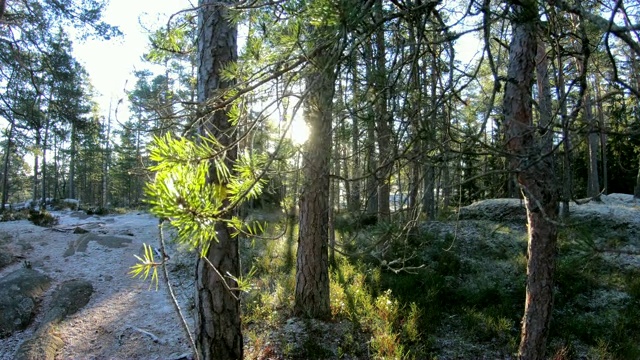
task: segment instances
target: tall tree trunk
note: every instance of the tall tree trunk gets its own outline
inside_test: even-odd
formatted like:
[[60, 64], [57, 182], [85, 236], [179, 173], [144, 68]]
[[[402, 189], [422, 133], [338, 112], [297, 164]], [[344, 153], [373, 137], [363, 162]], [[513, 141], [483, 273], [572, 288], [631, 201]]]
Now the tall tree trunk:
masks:
[[[208, 261], [198, 258], [196, 273], [196, 351], [201, 359], [238, 360], [243, 358], [243, 343], [241, 328], [239, 295], [237, 290], [229, 290], [237, 287], [236, 283], [231, 277], [240, 277], [239, 256], [237, 238], [231, 235], [229, 227], [223, 222], [217, 222], [214, 226], [217, 235], [204, 255]], [[197, 86], [202, 122], [199, 129], [201, 135], [215, 137], [222, 146], [228, 147], [225, 153], [225, 163], [231, 169], [237, 157], [237, 150], [234, 144], [235, 136], [234, 128], [225, 109], [211, 111], [210, 101], [235, 84], [231, 81], [223, 80], [220, 73], [222, 69], [237, 60], [237, 26], [231, 20], [226, 6], [214, 0], [200, 0], [198, 15], [198, 73]], [[225, 186], [225, 180], [217, 177], [215, 165], [212, 160], [209, 166], [208, 182]], [[227, 278], [222, 278], [219, 274], [230, 274]]]
[[441, 201], [443, 210], [447, 211], [449, 208], [451, 200], [451, 184], [450, 177], [449, 158], [451, 152], [449, 138], [449, 128], [451, 121], [451, 116], [453, 107], [451, 98], [449, 98], [446, 103], [445, 112], [443, 119], [442, 144], [443, 144], [442, 153], [441, 178], [444, 185], [441, 187], [442, 197]]
[[588, 143], [588, 171], [587, 196], [590, 197], [597, 198], [600, 192], [598, 164], [599, 150], [599, 136], [596, 124], [596, 120], [593, 111], [593, 101], [589, 91], [585, 91], [585, 98], [584, 102], [585, 110], [585, 116], [587, 119], [589, 132], [587, 137]]
[[367, 203], [366, 210], [367, 216], [377, 216], [378, 210], [378, 181], [376, 176], [378, 163], [375, 148], [375, 125], [372, 119], [368, 119], [367, 127], [366, 152], [366, 167], [367, 171], [366, 188]]
[[70, 156], [69, 169], [68, 188], [68, 192], [67, 196], [71, 199], [75, 199], [76, 195], [75, 190], [75, 171], [77, 139], [77, 131], [75, 121], [71, 121], [71, 131]]
[[[143, 163], [142, 154], [142, 130], [139, 124], [136, 128], [136, 167], [137, 165], [136, 174], [139, 168]], [[142, 185], [140, 179], [140, 177], [137, 173], [135, 177], [134, 198], [134, 202], [137, 206], [139, 205], [142, 191], [141, 187]]]
[[43, 209], [46, 208], [46, 201], [48, 192], [47, 191], [47, 168], [46, 170], [47, 161], [46, 159], [49, 135], [50, 123], [50, 119], [47, 117], [45, 128], [45, 132], [43, 141], [42, 162], [42, 171], [41, 175], [42, 183], [41, 187], [42, 191], [41, 196], [41, 201]]
[[507, 148], [511, 170], [516, 173], [518, 183], [524, 196], [528, 223], [528, 254], [525, 311], [523, 316], [519, 355], [521, 359], [543, 359], [550, 322], [553, 303], [553, 275], [555, 264], [557, 233], [556, 225], [558, 198], [552, 168], [552, 156], [543, 156], [543, 145], [533, 124], [531, 91], [536, 55], [536, 32], [538, 20], [538, 5], [536, 0], [525, 0], [511, 3], [513, 33], [509, 54], [509, 64], [503, 105]]
[[599, 134], [602, 175], [603, 182], [602, 187], [604, 194], [608, 194], [608, 172], [607, 145], [606, 122], [603, 105], [602, 92], [600, 88], [600, 77], [597, 71], [594, 76], [595, 76], [594, 88], [596, 99], [596, 106], [598, 123], [597, 126]]
[[57, 199], [61, 198], [59, 191], [59, 139], [58, 135], [54, 135], [54, 144], [53, 148], [54, 154], [53, 158], [54, 162], [54, 175], [53, 173], [54, 178], [53, 195], [52, 197]]
[[[378, 158], [376, 150], [376, 134], [375, 130], [376, 126], [374, 112], [372, 108], [375, 104], [367, 102], [365, 111], [366, 113], [366, 142], [365, 146], [366, 158], [366, 175], [367, 175], [365, 188], [366, 196], [366, 211], [367, 217], [377, 217], [378, 211]], [[369, 87], [366, 92], [371, 91], [370, 87], [374, 76], [374, 70], [373, 65], [374, 61], [373, 52], [373, 46], [369, 40], [364, 45], [364, 60], [366, 71], [366, 80]]]
[[[359, 122], [357, 116], [352, 116], [351, 121], [352, 121], [351, 132], [351, 149], [352, 169], [351, 176], [353, 180], [350, 191], [350, 196], [348, 200], [348, 208], [351, 213], [358, 213], [361, 209], [361, 201], [360, 194], [361, 188], [360, 171], [360, 140], [359, 142], [360, 135]], [[354, 61], [353, 78], [353, 96], [356, 101], [359, 101], [359, 84], [357, 75], [358, 71], [356, 61]]]
[[[430, 96], [427, 114], [429, 114], [429, 120], [426, 127], [426, 139], [423, 143], [423, 152], [428, 154], [428, 149], [435, 145], [435, 139], [438, 118], [437, 103], [437, 85], [439, 74], [435, 49], [432, 49], [431, 58], [431, 74], [429, 78], [429, 92]], [[436, 199], [435, 195], [436, 181], [436, 176], [434, 166], [430, 158], [425, 164], [424, 175], [424, 211], [427, 215], [427, 219], [432, 220], [436, 219]], [[426, 68], [424, 72], [426, 75]]]
[[[332, 147], [332, 105], [334, 92], [335, 72], [331, 56], [326, 53], [317, 53], [313, 58], [313, 66], [306, 78], [307, 96], [304, 103], [304, 117], [311, 133], [305, 145], [303, 159], [303, 184], [300, 202], [300, 213], [294, 310], [295, 315], [316, 318], [328, 318], [330, 314], [330, 301], [328, 263], [329, 181], [330, 159]], [[315, 30], [321, 32], [320, 28]]]
[[111, 119], [111, 111], [112, 105], [110, 101], [109, 108], [109, 113], [107, 118], [107, 122], [106, 135], [104, 141], [103, 173], [102, 176], [102, 196], [101, 207], [107, 209], [109, 200], [108, 195], [108, 184], [110, 156], [110, 147], [109, 149], [110, 141]]
[[39, 156], [38, 154], [40, 149], [41, 143], [41, 136], [39, 131], [36, 131], [36, 137], [35, 148], [36, 150], [34, 156], [33, 183], [33, 197], [32, 199], [34, 203], [38, 201], [38, 187], [39, 183], [38, 179], [39, 179], [38, 175], [39, 171]]
[[[572, 185], [571, 162], [571, 138], [569, 129], [570, 121], [567, 110], [567, 98], [565, 89], [564, 68], [564, 63], [562, 57], [562, 48], [558, 40], [555, 45], [556, 61], [557, 70], [556, 89], [560, 104], [560, 112], [562, 131], [562, 166], [563, 170], [562, 177], [562, 198], [561, 217], [566, 220], [570, 214], [569, 203], [572, 197]], [[555, 17], [553, 9], [551, 7], [551, 14]]]
[[639, 162], [639, 166], [637, 175], [636, 180], [635, 188], [634, 189], [634, 197], [636, 198], [640, 198], [640, 155], [638, 158]]
[[[374, 80], [373, 78], [374, 92], [376, 97], [375, 101], [378, 149], [380, 162], [380, 170], [377, 177], [378, 182], [378, 220], [384, 222], [390, 221], [390, 179], [393, 166], [392, 158], [391, 139], [392, 133], [387, 105], [388, 93], [386, 63], [386, 49], [384, 35], [384, 26], [379, 25], [375, 35], [376, 52], [375, 61], [376, 66]], [[374, 16], [377, 22], [381, 23], [383, 7], [382, 6], [382, 0], [376, 0], [374, 8]]]
[[7, 141], [5, 149], [3, 168], [2, 198], [2, 205], [1, 209], [4, 210], [6, 205], [8, 201], [9, 193], [9, 184], [8, 180], [9, 176], [10, 161], [10, 157], [12, 144], [13, 134], [15, 123], [11, 118], [9, 130], [7, 136]]

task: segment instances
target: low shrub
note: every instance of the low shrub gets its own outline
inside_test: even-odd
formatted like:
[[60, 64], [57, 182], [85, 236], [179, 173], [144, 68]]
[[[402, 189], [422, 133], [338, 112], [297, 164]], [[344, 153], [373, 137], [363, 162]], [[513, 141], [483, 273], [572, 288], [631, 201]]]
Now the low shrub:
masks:
[[0, 222], [12, 221], [25, 220], [29, 219], [29, 211], [25, 209], [24, 210], [20, 210], [16, 211], [5, 210], [0, 217]]
[[57, 225], [59, 221], [58, 217], [57, 217], [46, 211], [40, 211], [30, 210], [28, 220], [34, 224], [38, 226], [47, 227], [51, 227]]

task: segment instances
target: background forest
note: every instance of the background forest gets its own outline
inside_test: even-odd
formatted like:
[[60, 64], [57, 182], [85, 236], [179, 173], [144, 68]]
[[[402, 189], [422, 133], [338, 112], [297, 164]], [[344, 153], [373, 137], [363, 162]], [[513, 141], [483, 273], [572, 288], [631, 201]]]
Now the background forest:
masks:
[[[95, 101], [90, 77], [73, 55], [69, 29], [75, 26], [74, 37], [117, 37], [120, 31], [100, 21], [101, 2], [7, 0], [0, 14], [0, 115], [2, 119], [2, 208], [24, 202], [66, 198], [79, 199], [85, 208], [148, 208], [177, 227], [180, 240], [199, 250], [210, 266], [232, 276], [221, 291], [229, 295], [231, 330], [221, 336], [235, 344], [225, 358], [242, 357], [238, 296], [234, 295], [243, 275], [270, 276], [271, 283], [246, 300], [244, 323], [274, 321], [265, 298], [288, 289], [295, 297], [279, 304], [298, 316], [324, 319], [349, 318], [374, 339], [370, 345], [381, 358], [429, 357], [436, 345], [434, 328], [446, 317], [442, 308], [449, 300], [463, 322], [482, 321], [486, 329], [473, 336], [523, 358], [544, 358], [553, 286], [540, 290], [549, 307], [539, 315], [527, 300], [523, 329], [519, 328], [525, 296], [524, 270], [550, 263], [546, 279], [553, 278], [556, 239], [570, 236], [558, 224], [569, 217], [569, 204], [613, 193], [640, 194], [640, 3], [633, 1], [479, 1], [446, 2], [417, 0], [207, 1], [174, 15], [152, 33], [144, 58], [154, 70], [136, 70], [134, 87], [126, 93], [130, 117], [105, 116]], [[425, 231], [425, 222], [455, 218], [459, 207], [494, 198], [524, 198], [529, 215], [529, 256], [520, 259], [521, 284], [508, 291], [496, 287], [485, 294], [464, 294], [448, 289], [448, 277], [459, 277], [465, 263], [449, 252], [434, 252], [450, 243]], [[615, 336], [585, 333], [577, 338], [608, 356], [632, 358], [640, 353], [631, 336], [613, 344]], [[281, 254], [282, 263], [239, 263], [237, 238], [262, 243], [248, 252], [254, 255]], [[335, 299], [369, 304], [371, 313], [389, 311], [389, 318], [381, 320], [338, 307]], [[218, 334], [209, 340], [196, 329], [196, 346], [202, 358], [214, 357]], [[339, 289], [336, 277], [366, 284], [372, 290], [358, 299], [344, 281]], [[211, 320], [203, 311], [205, 298], [196, 300], [197, 328]], [[425, 266], [417, 254], [431, 243], [431, 259], [442, 268]], [[300, 357], [324, 358], [322, 351], [309, 344]], [[289, 247], [277, 248], [278, 242], [256, 238], [254, 233], [281, 238]], [[215, 253], [234, 260], [227, 270], [213, 258]], [[210, 277], [206, 264], [199, 260], [197, 280]], [[574, 351], [568, 339], [557, 353]], [[526, 291], [535, 291], [536, 279], [528, 279]], [[535, 255], [537, 240], [542, 246], [540, 264]], [[410, 293], [418, 288], [431, 289], [419, 297]], [[366, 353], [351, 344], [355, 357]], [[525, 320], [542, 316], [537, 324]], [[495, 313], [482, 312], [490, 304]]]

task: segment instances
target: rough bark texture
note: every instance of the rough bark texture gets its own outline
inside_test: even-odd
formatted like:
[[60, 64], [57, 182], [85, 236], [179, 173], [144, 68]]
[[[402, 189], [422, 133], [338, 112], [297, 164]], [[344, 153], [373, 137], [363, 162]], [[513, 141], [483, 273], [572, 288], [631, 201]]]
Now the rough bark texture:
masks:
[[[392, 133], [387, 105], [388, 93], [386, 63], [386, 51], [383, 26], [379, 26], [375, 34], [376, 54], [375, 60], [376, 64], [375, 76], [373, 80], [374, 91], [376, 97], [375, 101], [378, 149], [380, 158], [380, 170], [378, 176], [378, 220], [382, 222], [386, 222], [390, 221], [390, 181], [391, 173], [393, 168], [391, 146], [391, 141]], [[374, 7], [374, 16], [378, 22], [383, 18], [383, 13], [382, 0], [376, 0]]]
[[303, 168], [304, 180], [300, 204], [300, 214], [295, 293], [294, 313], [299, 316], [318, 318], [328, 318], [330, 314], [330, 307], [328, 261], [329, 183], [330, 158], [332, 145], [332, 103], [334, 91], [335, 74], [327, 54], [318, 54], [313, 60], [313, 68], [306, 78], [308, 95], [305, 101], [305, 119], [311, 133], [305, 147]]
[[549, 63], [545, 43], [541, 41], [538, 44], [536, 58], [536, 76], [538, 92], [539, 116], [539, 123], [540, 133], [543, 134], [542, 139], [542, 150], [545, 154], [551, 152], [553, 147], [553, 125], [552, 120], [553, 116], [549, 74]]
[[543, 155], [543, 144], [533, 124], [531, 92], [536, 53], [537, 1], [529, 0], [510, 4], [513, 15], [513, 36], [510, 48], [509, 65], [504, 100], [504, 114], [507, 148], [510, 155], [510, 167], [516, 172], [518, 183], [524, 196], [528, 222], [528, 255], [525, 312], [523, 317], [519, 355], [520, 359], [543, 359], [553, 304], [553, 273], [555, 265], [557, 231], [555, 222], [557, 218], [558, 198], [552, 170], [552, 157]]
[[[219, 274], [230, 274], [237, 277], [240, 271], [237, 239], [232, 237], [228, 228], [222, 223], [217, 223], [215, 227], [217, 235], [217, 242], [213, 241], [206, 255], [211, 265], [203, 259], [198, 260], [196, 272], [196, 346], [200, 359], [230, 359], [237, 360], [243, 358], [243, 343], [241, 331], [240, 308], [237, 291], [228, 290], [226, 284], [231, 288], [235, 288], [237, 284], [229, 278], [222, 279]], [[198, 44], [198, 101], [201, 105], [203, 120], [199, 129], [201, 134], [215, 136], [222, 145], [229, 146], [234, 141], [233, 128], [226, 111], [222, 110], [211, 112], [211, 101], [234, 84], [220, 79], [220, 70], [229, 63], [237, 60], [237, 27], [228, 21], [227, 10], [218, 2], [210, 0], [200, 0], [198, 24], [199, 31]], [[233, 146], [227, 150], [225, 161], [230, 168], [236, 158], [236, 150]], [[218, 179], [212, 163], [208, 181], [215, 183], [223, 183], [224, 179]], [[214, 265], [217, 271], [210, 266]]]

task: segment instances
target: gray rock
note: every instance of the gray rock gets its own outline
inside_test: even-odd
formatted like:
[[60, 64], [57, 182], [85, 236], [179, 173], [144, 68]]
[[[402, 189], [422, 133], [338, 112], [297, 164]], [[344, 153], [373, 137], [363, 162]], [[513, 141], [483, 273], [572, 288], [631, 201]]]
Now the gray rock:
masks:
[[2, 269], [7, 266], [11, 264], [15, 261], [15, 258], [13, 254], [9, 252], [9, 250], [5, 248], [1, 247], [0, 248], [0, 269]]
[[505, 199], [493, 199], [480, 201], [464, 207], [460, 207], [458, 215], [460, 220], [481, 220], [504, 221], [526, 221], [526, 211], [523, 200], [517, 199], [503, 198]]
[[76, 312], [88, 303], [93, 292], [93, 287], [90, 282], [83, 280], [72, 280], [61, 284], [54, 292], [52, 301], [49, 309], [46, 313], [44, 320], [32, 338], [21, 344], [14, 357], [17, 360], [54, 360], [57, 352], [64, 344], [63, 340], [56, 335], [55, 326], [67, 316]]
[[88, 247], [89, 242], [94, 241], [100, 245], [109, 248], [122, 248], [127, 246], [132, 243], [132, 239], [123, 237], [104, 235], [95, 234], [91, 232], [84, 234], [74, 241], [70, 241], [67, 249], [63, 255], [64, 257], [68, 257], [73, 255], [77, 252], [86, 252]]
[[75, 234], [84, 234], [89, 232], [89, 230], [84, 229], [80, 227], [76, 227], [73, 232]]
[[51, 283], [51, 278], [32, 269], [22, 268], [11, 273], [0, 281], [0, 338], [10, 336], [14, 331], [25, 329], [31, 322], [35, 314], [35, 309], [38, 301], [42, 295], [49, 287]]

